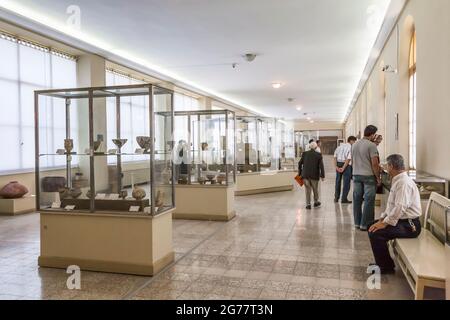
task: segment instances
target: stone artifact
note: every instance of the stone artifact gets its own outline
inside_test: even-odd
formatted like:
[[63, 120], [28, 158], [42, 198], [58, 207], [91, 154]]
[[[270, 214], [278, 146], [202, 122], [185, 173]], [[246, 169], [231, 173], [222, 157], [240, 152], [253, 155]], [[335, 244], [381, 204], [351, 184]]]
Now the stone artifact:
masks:
[[202, 185], [204, 185], [206, 182], [206, 178], [202, 176], [201, 175], [198, 179], [198, 183]]
[[[92, 195], [92, 191], [89, 189], [86, 194], [86, 197], [90, 199], [91, 199]], [[94, 199], [95, 197], [97, 194], [97, 192], [94, 196]]]
[[70, 190], [68, 189], [70, 188], [65, 187], [63, 188], [61, 188], [58, 190], [60, 199], [61, 200], [68, 198], [71, 194]]
[[178, 180], [178, 184], [184, 185], [188, 184], [188, 176], [186, 175], [180, 175]]
[[162, 207], [164, 203], [165, 193], [159, 190], [158, 189], [155, 201], [155, 206], [158, 207]]
[[128, 191], [124, 189], [119, 192], [119, 197], [122, 199], [126, 199], [126, 198], [128, 195]]
[[73, 139], [64, 139], [64, 147], [68, 155], [69, 154], [70, 154], [73, 149]]
[[112, 142], [120, 149], [125, 145], [128, 140], [129, 139], [112, 139]]
[[134, 186], [134, 188], [132, 192], [132, 197], [137, 200], [139, 201], [145, 198], [146, 194], [145, 190], [143, 188], [136, 186]]
[[5, 185], [0, 191], [0, 197], [2, 197], [8, 199], [16, 199], [21, 198], [30, 191], [23, 185], [19, 183], [16, 181], [12, 181]]
[[70, 195], [73, 199], [77, 199], [82, 193], [81, 189], [77, 188], [74, 188], [70, 189]]
[[220, 185], [221, 184], [226, 181], [226, 174], [222, 174], [224, 173], [220, 174], [217, 176], [217, 181]]
[[143, 149], [144, 149], [144, 152], [148, 152], [151, 147], [151, 138], [147, 136], [138, 136], [137, 135], [136, 140], [139, 146]]
[[66, 184], [66, 178], [64, 177], [55, 176], [52, 176], [48, 177], [44, 177], [42, 180], [42, 191], [45, 192], [59, 192], [59, 189], [64, 188]]
[[205, 142], [201, 143], [202, 152], [203, 151], [209, 150], [208, 149], [208, 143]]

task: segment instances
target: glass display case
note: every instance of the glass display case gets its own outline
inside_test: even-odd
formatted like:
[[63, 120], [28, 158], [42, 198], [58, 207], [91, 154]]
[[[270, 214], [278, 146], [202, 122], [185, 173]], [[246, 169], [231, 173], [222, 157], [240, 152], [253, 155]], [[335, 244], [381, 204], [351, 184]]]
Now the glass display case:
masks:
[[276, 126], [277, 150], [279, 170], [296, 170], [295, 147], [294, 129], [292, 125], [282, 120], [276, 119]]
[[275, 148], [275, 129], [276, 131], [275, 121], [273, 118], [251, 117], [245, 116], [247, 117], [236, 117], [236, 160], [238, 173], [247, 173], [271, 170], [277, 170], [278, 166]]
[[[132, 212], [136, 214], [157, 215], [174, 208], [173, 164], [172, 159], [173, 91], [150, 84], [35, 91], [35, 150], [37, 207], [39, 211], [59, 211], [89, 213], [111, 213]], [[47, 124], [54, 114], [63, 113], [66, 120], [49, 134]], [[133, 123], [132, 128], [126, 123]]]
[[229, 185], [234, 184], [236, 180], [235, 159], [235, 115], [233, 111], [225, 110], [204, 110], [202, 111], [176, 111], [174, 121], [175, 125], [174, 138], [171, 142], [173, 146], [173, 159], [175, 166], [174, 180], [176, 184], [185, 185], [202, 185], [206, 186]]
[[[408, 174], [414, 181], [419, 188], [420, 194], [422, 200], [428, 200], [433, 192], [437, 193], [448, 198], [449, 196], [449, 192], [448, 181], [444, 179], [425, 173], [416, 171], [409, 171]], [[387, 190], [390, 190], [391, 184], [391, 180], [387, 172], [383, 171], [381, 175], [382, 183]]]

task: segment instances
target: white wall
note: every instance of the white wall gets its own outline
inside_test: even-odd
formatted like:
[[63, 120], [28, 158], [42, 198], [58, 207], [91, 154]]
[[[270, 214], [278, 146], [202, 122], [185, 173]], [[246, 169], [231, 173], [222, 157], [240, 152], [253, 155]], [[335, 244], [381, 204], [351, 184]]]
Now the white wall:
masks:
[[[407, 159], [409, 158], [408, 115], [408, 107], [409, 77], [408, 70], [409, 48], [413, 27], [416, 28], [417, 37], [417, 169], [439, 176], [450, 179], [450, 144], [447, 140], [450, 123], [450, 42], [450, 0], [410, 0], [400, 18], [398, 23], [399, 33], [399, 62], [397, 66], [397, 33], [395, 29], [391, 35], [354, 109], [345, 125], [346, 135], [352, 134], [357, 135], [359, 131], [363, 131], [366, 124], [373, 124], [378, 126], [385, 138], [381, 149], [385, 154], [400, 153]], [[386, 64], [398, 67], [398, 74], [380, 72], [381, 67]], [[395, 116], [398, 112], [399, 118], [399, 139], [395, 140]], [[384, 93], [386, 97], [386, 112], [384, 112]], [[367, 107], [367, 123], [365, 116]]]

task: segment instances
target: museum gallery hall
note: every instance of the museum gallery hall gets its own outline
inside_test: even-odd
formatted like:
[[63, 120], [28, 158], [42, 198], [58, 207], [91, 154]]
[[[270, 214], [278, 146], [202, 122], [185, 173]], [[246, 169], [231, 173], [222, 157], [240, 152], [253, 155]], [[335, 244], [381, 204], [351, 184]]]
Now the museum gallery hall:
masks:
[[[243, 314], [230, 300], [252, 301], [244, 314], [269, 315], [278, 311], [269, 300], [450, 300], [450, 144], [447, 138], [450, 116], [450, 0], [194, 0], [186, 1], [166, 0], [132, 1], [107, 0], [1, 0], [0, 13], [0, 300], [177, 300], [177, 315], [212, 316], [221, 310], [208, 307], [208, 301], [221, 300], [224, 314]], [[202, 302], [195, 307], [182, 301], [197, 300]]]

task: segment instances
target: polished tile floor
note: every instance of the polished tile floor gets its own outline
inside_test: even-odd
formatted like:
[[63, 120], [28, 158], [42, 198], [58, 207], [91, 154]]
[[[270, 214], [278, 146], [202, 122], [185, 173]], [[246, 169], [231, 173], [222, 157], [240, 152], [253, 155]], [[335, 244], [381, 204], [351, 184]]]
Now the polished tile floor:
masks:
[[402, 274], [381, 277], [381, 289], [369, 290], [366, 283], [369, 276], [366, 272], [366, 266], [373, 261], [367, 234], [352, 227], [352, 206], [333, 203], [333, 192], [334, 176], [329, 157], [326, 162], [328, 177], [322, 184], [322, 208], [309, 211], [304, 210], [304, 192], [298, 188], [291, 192], [276, 193], [236, 198], [237, 217], [228, 223], [174, 220], [174, 245], [177, 261], [155, 277], [146, 277], [81, 271], [81, 290], [68, 290], [66, 284], [68, 274], [63, 270], [37, 267], [37, 260], [39, 253], [39, 214], [32, 214], [14, 217], [0, 217], [0, 299], [296, 299], [412, 299], [413, 295]]

